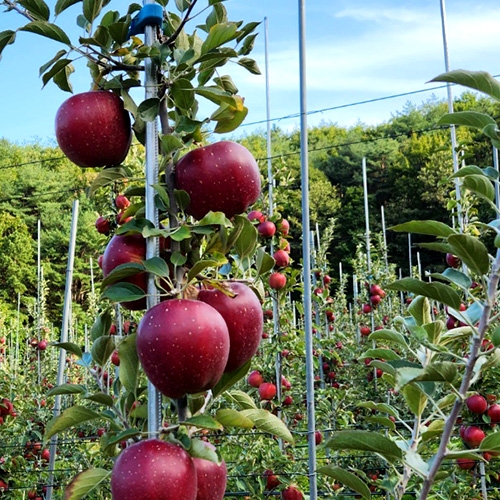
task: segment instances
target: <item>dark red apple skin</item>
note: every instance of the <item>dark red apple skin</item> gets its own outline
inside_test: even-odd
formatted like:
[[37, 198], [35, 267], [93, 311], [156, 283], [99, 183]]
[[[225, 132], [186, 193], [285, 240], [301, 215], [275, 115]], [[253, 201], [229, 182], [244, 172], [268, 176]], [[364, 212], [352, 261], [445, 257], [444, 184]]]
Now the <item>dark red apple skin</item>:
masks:
[[204, 458], [193, 457], [192, 460], [195, 466], [197, 477], [197, 493], [196, 500], [222, 500], [225, 494], [227, 482], [227, 468], [224, 461], [218, 464], [209, 460], [203, 459]]
[[199, 393], [213, 388], [220, 379], [226, 366], [229, 354], [230, 342], [228, 328], [221, 314], [211, 306], [198, 300], [188, 299], [175, 299], [162, 302], [148, 310], [138, 325], [136, 343], [139, 359], [146, 374], [152, 383], [161, 393], [170, 398], [179, 398], [187, 394]]
[[258, 349], [262, 337], [263, 327], [263, 314], [260, 302], [256, 295], [249, 287], [242, 283], [235, 282], [227, 285], [229, 290], [237, 295], [231, 297], [216, 289], [201, 289], [197, 299], [214, 307], [223, 317], [227, 325], [230, 338], [230, 348], [228, 361], [224, 371], [230, 372], [242, 366], [251, 359]]
[[60, 148], [69, 159], [80, 167], [98, 167], [116, 165], [120, 164], [126, 157], [131, 143], [132, 136], [130, 115], [124, 108], [122, 100], [112, 92], [104, 91], [92, 91], [74, 95], [65, 101], [60, 107], [56, 114], [55, 123], [56, 138]]
[[260, 172], [257, 164], [251, 153], [243, 146], [237, 143], [229, 141], [222, 141], [198, 148], [189, 152], [178, 161], [175, 168], [175, 187], [188, 193], [190, 197], [190, 203], [185, 211], [200, 221], [208, 212], [223, 212], [229, 219], [235, 215], [244, 213], [259, 197], [261, 188]]
[[186, 451], [179, 446], [156, 439], [150, 439], [133, 444], [126, 448], [118, 457], [113, 467], [111, 478], [112, 500], [196, 500], [197, 490], [197, 479], [195, 466], [191, 458]]
[[[103, 255], [102, 264], [102, 270], [105, 278], [119, 265], [130, 263], [141, 263], [146, 258], [146, 239], [140, 234], [132, 234], [128, 235], [114, 235], [109, 242]], [[122, 280], [125, 282], [133, 284], [139, 287], [146, 293], [147, 291], [147, 273], [139, 273]], [[146, 308], [146, 298], [121, 303], [122, 306], [130, 310], [142, 310]]]

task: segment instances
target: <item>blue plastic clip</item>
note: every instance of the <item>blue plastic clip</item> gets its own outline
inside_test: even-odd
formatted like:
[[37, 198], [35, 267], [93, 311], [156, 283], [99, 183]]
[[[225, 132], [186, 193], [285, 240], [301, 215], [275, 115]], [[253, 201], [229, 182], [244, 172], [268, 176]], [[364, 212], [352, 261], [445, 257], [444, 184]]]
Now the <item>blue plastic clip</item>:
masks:
[[132, 20], [128, 33], [128, 37], [139, 34], [144, 33], [145, 27], [148, 26], [161, 25], [163, 20], [163, 11], [162, 7], [158, 4], [145, 4], [138, 13]]

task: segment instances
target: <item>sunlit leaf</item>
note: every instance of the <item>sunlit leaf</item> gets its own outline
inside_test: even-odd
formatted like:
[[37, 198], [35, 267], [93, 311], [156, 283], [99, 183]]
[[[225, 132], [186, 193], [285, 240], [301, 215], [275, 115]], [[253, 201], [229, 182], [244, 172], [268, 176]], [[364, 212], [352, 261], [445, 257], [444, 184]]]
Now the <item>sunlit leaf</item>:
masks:
[[0, 33], [0, 58], [4, 48], [8, 45], [13, 43], [14, 42], [16, 37], [16, 33], [14, 31], [10, 30], [6, 30], [1, 32]]
[[445, 238], [457, 232], [449, 226], [441, 222], [432, 220], [415, 220], [413, 221], [407, 222], [393, 226], [389, 229], [399, 232], [406, 232], [420, 234], [432, 235]]
[[141, 299], [145, 297], [146, 295], [142, 289], [136, 285], [129, 283], [115, 283], [106, 289], [102, 295], [103, 298], [106, 298], [113, 302], [129, 302]]
[[78, 473], [71, 481], [65, 489], [64, 492], [63, 500], [78, 500], [85, 497], [94, 490], [102, 483], [107, 480], [111, 473], [112, 472], [99, 468], [91, 468]]
[[46, 440], [50, 439], [53, 435], [65, 430], [79, 425], [90, 420], [93, 420], [101, 417], [101, 414], [85, 407], [76, 405], [68, 408], [60, 415], [53, 418], [47, 423], [44, 438]]
[[89, 189], [89, 195], [93, 196], [98, 189], [107, 186], [116, 182], [130, 177], [130, 173], [124, 167], [120, 166], [121, 167], [113, 167], [105, 168], [98, 173], [97, 177], [93, 181]]
[[248, 429], [252, 429], [254, 426], [254, 422], [249, 418], [243, 415], [240, 411], [232, 409], [221, 409], [217, 411], [216, 416], [217, 420], [225, 427], [236, 427]]
[[294, 444], [294, 438], [282, 420], [268, 411], [261, 409], [249, 409], [240, 411], [243, 415], [253, 421], [256, 428], [262, 431], [282, 439], [290, 443]]
[[20, 28], [20, 31], [25, 31], [40, 35], [71, 46], [71, 42], [64, 31], [58, 26], [48, 22], [44, 21], [33, 21], [24, 26]]
[[[448, 241], [452, 249], [452, 253], [461, 259], [468, 268], [480, 275], [486, 274], [489, 270], [490, 264], [488, 252], [484, 244], [476, 238], [466, 234], [457, 234], [449, 236]], [[457, 309], [459, 305], [448, 304]]]
[[78, 394], [86, 394], [86, 386], [79, 384], [64, 384], [51, 388], [47, 393], [48, 397], [57, 395]]
[[487, 72], [483, 71], [471, 71], [460, 69], [441, 74], [431, 80], [435, 82], [445, 82], [459, 84], [484, 93], [497, 100], [500, 100], [500, 83]]
[[232, 22], [227, 22], [214, 25], [210, 30], [207, 37], [203, 43], [201, 49], [201, 53], [204, 54], [236, 38], [237, 36], [237, 25]]
[[31, 16], [37, 20], [48, 21], [50, 16], [50, 10], [46, 3], [42, 0], [17, 0], [17, 4], [18, 4], [27, 10]]
[[224, 428], [219, 421], [207, 415], [195, 415], [180, 423], [186, 425], [194, 426], [194, 427], [213, 430], [221, 430]]
[[52, 346], [61, 348], [72, 354], [73, 354], [79, 358], [81, 358], [83, 354], [81, 349], [80, 346], [74, 343], [70, 342], [58, 342], [56, 343], [51, 343]]

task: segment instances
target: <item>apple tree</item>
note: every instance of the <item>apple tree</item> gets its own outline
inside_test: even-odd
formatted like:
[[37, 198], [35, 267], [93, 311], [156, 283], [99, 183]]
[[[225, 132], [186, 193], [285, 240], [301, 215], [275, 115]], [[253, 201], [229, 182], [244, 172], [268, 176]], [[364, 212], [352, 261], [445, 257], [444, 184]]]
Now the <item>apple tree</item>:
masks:
[[[394, 317], [390, 326], [370, 332], [368, 339], [374, 343], [363, 355], [381, 374], [380, 383], [387, 389], [391, 388], [404, 398], [406, 412], [382, 399], [361, 402], [359, 406], [380, 414], [376, 422], [384, 430], [343, 430], [333, 433], [324, 446], [339, 453], [355, 451], [376, 454], [385, 473], [375, 483], [391, 497], [402, 500], [408, 492], [414, 492], [423, 500], [438, 490], [449, 495], [458, 494], [459, 488], [441, 471], [451, 463], [461, 471], [487, 467], [488, 461], [497, 453], [500, 441], [495, 430], [496, 414], [496, 395], [491, 393], [491, 378], [498, 370], [498, 286], [500, 262], [498, 247], [498, 216], [487, 224], [475, 218], [466, 221], [462, 231], [439, 221], [417, 220], [395, 226], [391, 230], [433, 236], [436, 240], [421, 246], [446, 254], [447, 269], [441, 273], [433, 273], [426, 279], [407, 277], [388, 284], [387, 289], [413, 296], [406, 315]], [[498, 214], [494, 201], [498, 174], [493, 168], [465, 165], [451, 176], [468, 198], [463, 211], [470, 211], [478, 201], [485, 202]], [[500, 100], [500, 84], [487, 73], [460, 70], [441, 75], [434, 80], [461, 84], [485, 93], [493, 99]], [[496, 122], [488, 115], [472, 111], [444, 115], [439, 122], [479, 128], [490, 138], [493, 146], [500, 145]], [[367, 498], [372, 494], [363, 472], [348, 471], [336, 465], [326, 465], [318, 471], [332, 477]], [[453, 203], [457, 211], [462, 209], [459, 204]]]
[[[167, 10], [168, 0], [143, 6], [131, 4], [124, 14], [106, 9], [110, 1], [57, 1], [53, 13], [44, 1], [3, 0], [2, 4], [28, 21], [23, 26], [0, 33], [0, 53], [26, 32], [59, 42], [61, 48], [40, 70], [43, 85], [53, 82], [64, 91], [72, 92], [71, 77], [78, 59], [86, 59], [92, 82], [92, 91], [74, 95], [64, 102], [56, 114], [56, 136], [61, 150], [79, 167], [100, 169], [90, 189], [91, 194], [120, 184], [126, 188], [113, 201], [117, 211], [114, 221], [101, 216], [96, 222], [97, 231], [110, 237], [102, 258], [102, 302], [90, 333], [91, 345], [88, 352], [70, 341], [58, 346], [75, 356], [86, 374], [81, 383], [65, 383], [50, 390], [50, 396], [76, 398], [77, 402], [52, 419], [45, 428], [45, 440], [84, 422], [105, 421], [107, 431], [99, 438], [104, 455], [112, 459], [123, 449], [112, 472], [102, 466], [80, 472], [66, 489], [65, 499], [80, 498], [111, 477], [112, 497], [125, 499], [124, 487], [139, 465], [148, 471], [153, 460], [161, 470], [168, 468], [182, 482], [165, 476], [159, 483], [144, 480], [152, 495], [168, 486], [172, 498], [215, 498], [204, 482], [218, 481], [218, 497], [224, 494], [226, 477], [219, 454], [202, 439], [202, 430], [221, 431], [224, 427], [257, 428], [290, 442], [294, 441], [283, 421], [240, 391], [231, 391], [231, 387], [247, 373], [262, 334], [262, 303], [267, 276], [275, 263], [260, 240], [256, 222], [248, 219], [246, 212], [260, 197], [261, 183], [258, 165], [246, 148], [228, 140], [204, 144], [211, 128], [214, 134], [231, 132], [239, 126], [248, 113], [234, 80], [222, 70], [231, 61], [258, 75], [259, 67], [250, 57], [259, 23], [230, 22], [223, 0], [209, 0], [207, 6], [196, 0], [175, 0], [175, 10]], [[159, 149], [157, 180], [132, 182], [126, 159], [133, 140], [146, 146], [146, 157]], [[161, 394], [161, 440], [148, 435], [148, 379]], [[61, 13], [78, 8], [77, 24], [85, 33], [77, 39], [56, 23]], [[134, 328], [112, 329], [117, 304], [134, 315]], [[141, 447], [141, 461], [131, 470], [126, 457]], [[200, 117], [200, 98], [215, 107], [209, 117]], [[145, 77], [146, 99], [135, 98]], [[218, 398], [226, 402], [216, 412], [211, 409]]]

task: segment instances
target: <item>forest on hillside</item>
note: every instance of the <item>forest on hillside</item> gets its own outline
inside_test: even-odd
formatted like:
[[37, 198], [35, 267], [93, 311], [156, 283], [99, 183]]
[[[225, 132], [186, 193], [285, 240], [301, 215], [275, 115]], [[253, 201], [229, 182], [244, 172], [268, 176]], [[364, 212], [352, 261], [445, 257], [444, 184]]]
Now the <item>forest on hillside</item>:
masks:
[[[360, 124], [347, 129], [328, 123], [309, 129], [310, 188], [311, 227], [317, 227], [320, 235], [331, 234], [328, 257], [332, 276], [338, 278], [339, 262], [348, 274], [358, 245], [365, 240], [365, 223], [361, 160], [366, 157], [368, 177], [370, 228], [373, 236], [382, 232], [381, 206], [384, 210], [386, 228], [410, 220], [434, 219], [449, 223], [449, 209], [455, 201], [453, 185], [448, 178], [453, 171], [449, 128], [436, 126], [440, 117], [447, 112], [446, 102], [431, 100], [419, 106], [409, 105], [389, 121], [375, 126]], [[112, 182], [89, 193], [89, 189], [98, 172], [92, 169], [81, 169], [66, 159], [58, 148], [37, 144], [16, 144], [0, 139], [0, 316], [0, 328], [20, 310], [26, 320], [32, 314], [42, 286], [46, 320], [56, 325], [60, 324], [73, 200], [80, 200], [73, 289], [73, 315], [84, 318], [91, 304], [92, 285], [99, 291], [100, 270], [96, 264], [108, 239], [96, 231], [94, 224], [99, 215], [114, 217], [118, 210], [112, 205], [116, 194], [124, 193], [133, 199], [140, 191], [127, 191], [127, 182]], [[292, 257], [299, 264], [301, 256], [301, 232], [300, 131], [286, 132], [275, 126], [272, 131], [272, 166], [275, 182], [274, 195], [275, 209], [290, 221]], [[476, 130], [460, 127], [457, 131], [460, 158], [469, 165], [491, 166], [493, 161], [491, 146]], [[262, 195], [257, 208], [267, 211], [267, 176], [268, 164], [265, 132], [257, 132], [233, 139], [247, 146], [258, 161], [264, 181]], [[409, 271], [407, 235], [397, 235], [387, 230], [388, 258], [406, 275]], [[500, 105], [467, 91], [455, 101], [455, 111], [473, 110], [499, 117]], [[140, 144], [134, 144], [124, 165], [134, 186], [141, 182], [144, 151]], [[444, 266], [443, 255], [426, 250], [421, 257], [423, 270], [441, 270]], [[486, 206], [469, 206], [468, 217], [474, 217], [480, 210], [483, 221], [492, 217]], [[42, 273], [38, 277], [38, 260]]]

